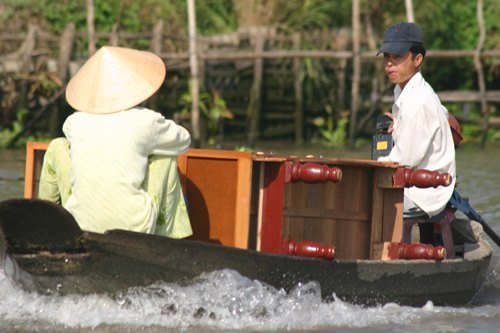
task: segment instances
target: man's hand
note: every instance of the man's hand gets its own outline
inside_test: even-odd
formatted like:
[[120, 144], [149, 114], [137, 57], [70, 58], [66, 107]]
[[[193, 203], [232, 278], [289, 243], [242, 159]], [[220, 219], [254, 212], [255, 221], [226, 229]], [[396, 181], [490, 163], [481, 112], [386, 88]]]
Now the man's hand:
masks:
[[[392, 121], [388, 128], [387, 132], [390, 134], [394, 131], [393, 127], [393, 123]], [[391, 119], [393, 122], [393, 117], [392, 113], [388, 112], [385, 112], [384, 115]]]

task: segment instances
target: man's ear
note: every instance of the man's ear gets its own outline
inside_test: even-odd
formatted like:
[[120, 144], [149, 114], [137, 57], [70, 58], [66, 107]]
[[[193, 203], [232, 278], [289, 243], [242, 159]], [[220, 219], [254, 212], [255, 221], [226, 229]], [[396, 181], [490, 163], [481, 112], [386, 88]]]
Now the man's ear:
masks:
[[414, 61], [415, 59], [415, 66], [418, 67], [422, 64], [424, 58], [422, 54], [420, 53], [419, 53], [415, 56]]

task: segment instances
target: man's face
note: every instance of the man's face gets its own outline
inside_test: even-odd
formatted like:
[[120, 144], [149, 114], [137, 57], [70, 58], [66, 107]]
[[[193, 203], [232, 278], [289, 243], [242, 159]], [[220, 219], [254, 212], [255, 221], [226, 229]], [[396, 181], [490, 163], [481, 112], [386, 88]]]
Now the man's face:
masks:
[[406, 84], [416, 72], [418, 72], [421, 63], [423, 59], [421, 54], [419, 54], [415, 57], [413, 57], [411, 52], [409, 51], [402, 55], [384, 53], [384, 65], [385, 71], [390, 81], [395, 84], [399, 84], [403, 89]]

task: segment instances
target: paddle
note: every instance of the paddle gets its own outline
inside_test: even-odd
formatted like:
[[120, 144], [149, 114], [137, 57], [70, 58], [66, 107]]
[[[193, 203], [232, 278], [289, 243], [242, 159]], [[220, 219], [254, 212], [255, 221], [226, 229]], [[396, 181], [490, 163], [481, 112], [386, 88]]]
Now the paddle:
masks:
[[68, 250], [74, 250], [80, 248], [79, 238], [83, 233], [71, 214], [59, 205], [47, 201], [35, 199], [12, 199], [0, 202], [0, 233], [4, 238], [9, 246], [15, 251], [26, 252], [45, 250], [61, 251]]
[[489, 237], [500, 247], [500, 237], [484, 220], [479, 213], [476, 212], [473, 207], [469, 204], [468, 200], [464, 198], [455, 190], [452, 195], [449, 202], [455, 207], [461, 211], [469, 218], [478, 222], [482, 225], [484, 230]]

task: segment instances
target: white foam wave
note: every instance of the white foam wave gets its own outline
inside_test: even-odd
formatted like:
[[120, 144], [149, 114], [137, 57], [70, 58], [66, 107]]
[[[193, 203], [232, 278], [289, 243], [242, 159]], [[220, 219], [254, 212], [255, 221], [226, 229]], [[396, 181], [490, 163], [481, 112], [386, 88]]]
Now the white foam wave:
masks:
[[[145, 288], [134, 288], [113, 297], [105, 295], [74, 295], [66, 296], [42, 295], [21, 290], [15, 285], [0, 270], [0, 321], [6, 323], [14, 323], [18, 326], [25, 324], [30, 326], [34, 324], [50, 327], [81, 328], [114, 327], [157, 327], [183, 329], [198, 327], [216, 330], [310, 330], [335, 327], [352, 328], [396, 326], [425, 321], [427, 317], [475, 315], [471, 309], [460, 309], [436, 307], [430, 302], [421, 308], [404, 307], [394, 304], [388, 304], [377, 307], [366, 307], [350, 304], [337, 299], [331, 302], [322, 302], [319, 284], [312, 282], [298, 286], [289, 293], [275, 289], [257, 281], [252, 281], [231, 270], [221, 270], [202, 276], [192, 284], [183, 286], [175, 284], [158, 283]], [[485, 316], [485, 311], [481, 310], [478, 315]], [[491, 307], [493, 312], [499, 308]]]

